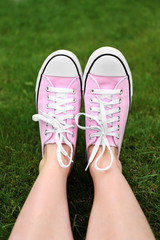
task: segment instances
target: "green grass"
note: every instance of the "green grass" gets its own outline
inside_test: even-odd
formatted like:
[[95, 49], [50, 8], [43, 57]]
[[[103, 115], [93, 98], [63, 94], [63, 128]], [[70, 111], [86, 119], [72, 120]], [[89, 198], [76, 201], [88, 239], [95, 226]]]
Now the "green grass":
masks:
[[[1, 190], [0, 194], [1, 204], [0, 239], [5, 240], [8, 236], [38, 173], [38, 166], [41, 154], [38, 125], [31, 121], [31, 117], [35, 112], [35, 100], [34, 91], [37, 73], [44, 59], [52, 52], [58, 49], [67, 49], [73, 51], [80, 59], [83, 69], [90, 54], [97, 48], [103, 46], [114, 46], [123, 52], [129, 63], [132, 71], [134, 84], [134, 93], [132, 106], [127, 125], [121, 153], [124, 174], [133, 190], [152, 228], [157, 239], [160, 239], [158, 219], [160, 212], [158, 202], [158, 197], [160, 149], [160, 23], [160, 0], [138, 0], [133, 1], [121, 0], [87, 0], [78, 1], [72, 0], [6, 0], [0, 2], [0, 131], [0, 138]], [[84, 239], [93, 198], [93, 186], [89, 173], [84, 173], [85, 163], [84, 159], [85, 153], [85, 143], [84, 132], [80, 131], [76, 153], [77, 160], [68, 181], [68, 195], [72, 228], [76, 239]]]

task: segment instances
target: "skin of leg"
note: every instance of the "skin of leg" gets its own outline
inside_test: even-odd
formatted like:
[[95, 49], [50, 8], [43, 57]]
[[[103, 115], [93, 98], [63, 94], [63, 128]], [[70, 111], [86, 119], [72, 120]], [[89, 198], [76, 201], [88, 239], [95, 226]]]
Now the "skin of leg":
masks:
[[[99, 172], [95, 169], [94, 160], [90, 166], [90, 172], [93, 180], [94, 186], [94, 199], [90, 217], [88, 226], [86, 239], [89, 240], [138, 240], [138, 239], [145, 240], [156, 240], [147, 221], [130, 187], [122, 173], [122, 167], [120, 162], [117, 156], [117, 148], [111, 146], [114, 157], [114, 161], [112, 167], [107, 171], [103, 172]], [[110, 160], [110, 155], [107, 149], [99, 161], [98, 166], [102, 168], [108, 164]], [[90, 155], [94, 146], [90, 146], [89, 151], [89, 155]], [[102, 148], [100, 147], [96, 157], [100, 154]]]
[[[39, 166], [40, 173], [35, 182], [23, 207], [19, 215], [11, 233], [9, 240], [46, 240], [60, 240], [58, 239], [72, 240], [73, 238], [70, 223], [68, 207], [66, 189], [67, 178], [70, 170], [69, 168], [61, 168], [57, 160], [56, 153], [56, 144], [49, 144], [45, 146], [44, 157]], [[62, 155], [63, 162], [67, 164], [67, 159]], [[69, 153], [69, 149], [68, 146], [64, 145], [65, 150]]]

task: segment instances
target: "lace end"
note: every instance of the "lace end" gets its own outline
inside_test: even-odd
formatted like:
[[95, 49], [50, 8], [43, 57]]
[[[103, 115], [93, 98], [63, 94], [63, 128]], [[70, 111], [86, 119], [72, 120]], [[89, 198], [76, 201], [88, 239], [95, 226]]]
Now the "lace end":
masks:
[[87, 171], [89, 167], [90, 163], [89, 161], [85, 169], [85, 171]]

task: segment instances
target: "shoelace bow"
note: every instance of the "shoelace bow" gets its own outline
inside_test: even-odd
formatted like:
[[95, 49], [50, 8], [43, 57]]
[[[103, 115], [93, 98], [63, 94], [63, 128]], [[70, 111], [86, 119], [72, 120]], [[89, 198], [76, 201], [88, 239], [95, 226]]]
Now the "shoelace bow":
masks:
[[[120, 98], [113, 100], [113, 95], [117, 94], [121, 95], [122, 94], [122, 90], [121, 89], [115, 90], [107, 90], [93, 89], [90, 91], [94, 94], [102, 95], [100, 100], [100, 97], [96, 96], [96, 98], [91, 98], [90, 102], [94, 103], [98, 103], [100, 107], [92, 107], [91, 106], [90, 111], [98, 112], [99, 113], [97, 116], [93, 116], [85, 113], [78, 113], [76, 116], [75, 121], [78, 127], [83, 130], [94, 130], [98, 132], [89, 135], [89, 138], [96, 137], [98, 137], [93, 149], [86, 168], [85, 170], [87, 170], [90, 164], [91, 164], [97, 153], [100, 145], [102, 145], [102, 151], [100, 155], [96, 158], [95, 162], [95, 166], [96, 170], [100, 171], [104, 171], [109, 169], [112, 165], [113, 161], [113, 154], [107, 138], [107, 136], [111, 136], [119, 138], [119, 135], [114, 131], [119, 130], [119, 125], [113, 126], [113, 122], [117, 122], [119, 121], [119, 117], [113, 117], [112, 114], [120, 112], [120, 108], [112, 108], [113, 105], [118, 104], [119, 104], [121, 100]], [[106, 147], [107, 147], [110, 153], [110, 162], [108, 166], [104, 168], [99, 168], [98, 166], [98, 162], [104, 152]], [[89, 118], [91, 122], [92, 121], [94, 120], [97, 124], [98, 125], [91, 125], [87, 127], [86, 127], [79, 125], [78, 120], [79, 122], [79, 117], [82, 116], [82, 115]], [[105, 98], [106, 98], [110, 100], [109, 102], [101, 101]], [[105, 107], [109, 107], [109, 110], [106, 110]], [[107, 116], [111, 117], [107, 119], [106, 116]], [[107, 127], [109, 123], [110, 127]]]
[[[57, 158], [59, 163], [62, 168], [66, 168], [70, 166], [73, 161], [72, 159], [73, 157], [73, 147], [72, 145], [67, 139], [64, 135], [64, 133], [68, 133], [72, 135], [74, 137], [73, 132], [68, 130], [70, 128], [74, 128], [74, 125], [67, 125], [66, 121], [64, 120], [70, 119], [74, 119], [74, 115], [72, 114], [68, 114], [67, 111], [72, 110], [74, 110], [74, 106], [70, 105], [67, 104], [69, 103], [73, 103], [75, 100], [75, 98], [66, 98], [64, 94], [71, 93], [75, 94], [75, 90], [71, 89], [56, 88], [52, 87], [47, 87], [46, 91], [51, 92], [57, 93], [59, 97], [55, 96], [47, 96], [47, 99], [54, 102], [55, 103], [51, 103], [47, 104], [47, 108], [52, 110], [52, 112], [47, 113], [40, 111], [40, 113], [32, 116], [33, 121], [42, 121], [46, 123], [47, 125], [52, 126], [52, 130], [46, 130], [45, 132], [46, 136], [49, 133], [55, 133], [55, 141], [57, 145]], [[70, 147], [71, 151], [70, 156], [68, 154], [65, 150], [62, 143], [64, 143]], [[69, 159], [69, 163], [68, 164], [64, 164], [62, 160], [61, 153]], [[59, 116], [58, 114], [61, 114], [62, 112], [63, 114]]]

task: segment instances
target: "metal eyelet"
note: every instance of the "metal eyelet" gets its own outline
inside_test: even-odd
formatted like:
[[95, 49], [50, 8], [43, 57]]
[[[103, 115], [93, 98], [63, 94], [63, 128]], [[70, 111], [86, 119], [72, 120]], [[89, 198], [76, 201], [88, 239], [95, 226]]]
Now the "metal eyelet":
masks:
[[91, 140], [91, 135], [89, 133], [89, 140]]
[[92, 111], [92, 107], [91, 108], [90, 106], [89, 111]]
[[92, 121], [92, 119], [93, 118], [89, 117], [89, 121]]
[[120, 95], [122, 95], [123, 91], [123, 89], [120, 90]]
[[72, 93], [75, 94], [75, 90], [74, 88]]
[[51, 100], [49, 98], [49, 95], [47, 95], [47, 100]]
[[120, 97], [119, 99], [119, 104], [120, 104], [122, 100], [121, 99]]
[[120, 116], [118, 116], [118, 122], [120, 122]]
[[74, 137], [74, 132], [72, 132], [72, 137]]
[[49, 104], [48, 103], [46, 108], [48, 109], [49, 108]]
[[48, 127], [48, 123], [46, 123], [46, 127]]
[[117, 139], [119, 139], [120, 138], [118, 133]]
[[118, 129], [117, 129], [119, 132], [120, 127], [118, 124]]
[[45, 135], [47, 135], [47, 130], [45, 130]]
[[75, 115], [73, 115], [72, 119], [74, 120], [75, 119]]
[[73, 106], [73, 111], [75, 111], [75, 106]]
[[75, 125], [73, 123], [72, 126], [73, 130], [75, 127]]
[[74, 97], [73, 100], [74, 104], [76, 101]]
[[118, 110], [119, 108], [119, 114], [121, 112], [121, 108], [119, 106]]
[[93, 101], [92, 97], [90, 100], [91, 104]]
[[91, 93], [94, 93], [94, 89], [91, 89]]
[[48, 92], [49, 91], [49, 87], [46, 87], [46, 91]]

